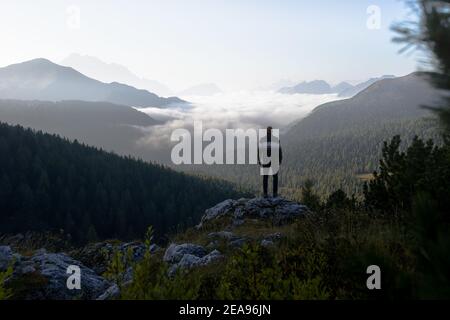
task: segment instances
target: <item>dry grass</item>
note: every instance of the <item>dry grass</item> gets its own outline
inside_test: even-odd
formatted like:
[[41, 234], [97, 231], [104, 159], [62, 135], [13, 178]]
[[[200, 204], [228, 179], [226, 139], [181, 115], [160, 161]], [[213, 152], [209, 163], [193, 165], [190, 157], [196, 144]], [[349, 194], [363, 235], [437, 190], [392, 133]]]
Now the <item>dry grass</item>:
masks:
[[359, 180], [363, 182], [370, 181], [374, 179], [374, 177], [372, 173], [365, 173], [363, 174], [357, 174], [356, 176]]

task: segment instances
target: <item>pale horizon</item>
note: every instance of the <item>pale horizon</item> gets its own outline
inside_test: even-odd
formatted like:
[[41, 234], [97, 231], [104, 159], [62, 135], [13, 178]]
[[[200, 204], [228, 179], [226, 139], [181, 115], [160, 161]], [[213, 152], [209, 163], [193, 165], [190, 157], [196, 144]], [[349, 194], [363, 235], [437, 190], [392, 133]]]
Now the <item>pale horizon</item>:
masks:
[[[324, 80], [332, 84], [344, 81], [356, 82], [387, 74], [401, 76], [416, 71], [417, 57], [398, 54], [400, 47], [391, 41], [394, 34], [390, 29], [393, 23], [403, 20], [409, 13], [403, 2], [386, 0], [337, 3], [327, 0], [311, 3], [303, 1], [216, 1], [212, 2], [175, 0], [139, 2], [132, 5], [127, 1], [90, 1], [3, 1], [0, 5], [0, 30], [2, 41], [2, 54], [0, 58], [0, 67], [37, 58], [45, 58], [58, 63], [73, 53], [95, 57], [107, 63], [115, 63], [123, 66], [139, 77], [157, 81], [176, 91], [204, 83], [213, 83], [225, 91], [253, 90], [269, 86], [281, 80], [289, 80], [296, 83], [301, 81]], [[372, 5], [379, 9], [379, 25], [371, 28], [366, 24], [374, 15]]]

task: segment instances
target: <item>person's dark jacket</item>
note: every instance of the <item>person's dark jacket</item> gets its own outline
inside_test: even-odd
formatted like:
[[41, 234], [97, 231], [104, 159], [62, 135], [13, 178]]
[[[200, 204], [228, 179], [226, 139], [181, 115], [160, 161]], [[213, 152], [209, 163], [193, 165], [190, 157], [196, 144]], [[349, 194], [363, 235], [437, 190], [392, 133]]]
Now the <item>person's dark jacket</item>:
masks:
[[265, 139], [261, 139], [258, 145], [258, 163], [261, 167], [266, 168], [272, 167], [271, 166], [271, 162], [264, 164], [261, 163], [260, 155], [261, 147], [267, 147], [267, 157], [271, 157], [273, 146], [274, 148], [276, 143], [276, 149], [278, 149], [279, 153], [279, 163], [281, 166], [283, 156], [282, 152], [282, 148], [278, 138], [275, 138], [271, 136], [267, 136], [267, 141], [266, 143]]

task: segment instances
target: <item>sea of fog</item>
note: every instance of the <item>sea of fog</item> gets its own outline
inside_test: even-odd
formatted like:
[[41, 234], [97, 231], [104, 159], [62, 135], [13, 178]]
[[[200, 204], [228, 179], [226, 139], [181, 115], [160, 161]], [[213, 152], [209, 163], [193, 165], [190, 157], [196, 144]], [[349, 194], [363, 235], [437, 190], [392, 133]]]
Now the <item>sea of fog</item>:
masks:
[[291, 95], [268, 91], [241, 91], [239, 92], [221, 93], [211, 96], [184, 96], [179, 98], [190, 102], [190, 106], [174, 106], [163, 109], [157, 108], [149, 108], [137, 109], [162, 122], [162, 124], [148, 128], [148, 135], [138, 143], [155, 146], [167, 143], [173, 130], [179, 128], [191, 129], [195, 121], [202, 121], [203, 128], [234, 129], [263, 128], [269, 125], [282, 131], [286, 129], [289, 125], [301, 119], [317, 106], [330, 101], [339, 100], [336, 94], [317, 95], [307, 94], [295, 94]]

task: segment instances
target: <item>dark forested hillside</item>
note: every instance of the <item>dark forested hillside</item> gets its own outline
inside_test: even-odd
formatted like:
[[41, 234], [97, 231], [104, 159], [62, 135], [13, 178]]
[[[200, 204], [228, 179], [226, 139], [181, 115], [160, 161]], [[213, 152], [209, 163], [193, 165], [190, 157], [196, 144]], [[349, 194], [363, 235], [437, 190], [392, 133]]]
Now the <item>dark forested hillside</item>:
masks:
[[241, 196], [231, 185], [217, 180], [195, 177], [175, 172], [165, 167], [146, 163], [129, 158], [125, 158], [74, 142], [62, 139], [56, 136], [4, 124], [0, 124], [0, 233], [14, 233], [26, 231], [63, 230], [77, 242], [105, 238], [131, 238], [142, 235], [148, 225], [153, 225], [159, 235], [197, 220], [205, 209], [225, 199]]
[[144, 135], [143, 128], [158, 124], [158, 122], [146, 114], [138, 111], [132, 107], [105, 102], [65, 101], [56, 102], [46, 101], [0, 100], [0, 121], [13, 125], [19, 125], [68, 138], [101, 148], [107, 151], [113, 151], [123, 155], [133, 155], [143, 158], [141, 150], [136, 143]]

